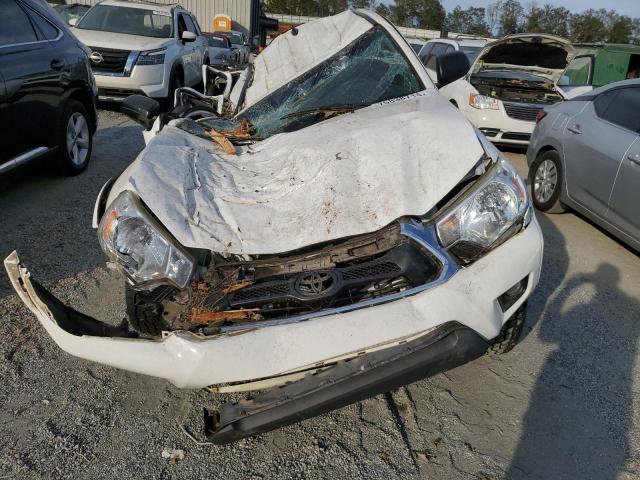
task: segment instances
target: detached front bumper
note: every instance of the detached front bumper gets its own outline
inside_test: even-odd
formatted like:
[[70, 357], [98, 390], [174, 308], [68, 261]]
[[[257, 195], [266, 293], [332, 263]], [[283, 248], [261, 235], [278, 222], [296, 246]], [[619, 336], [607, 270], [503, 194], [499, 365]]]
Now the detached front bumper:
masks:
[[407, 343], [361, 356], [346, 362], [340, 362], [335, 366], [314, 375], [308, 375], [303, 379], [253, 398], [240, 404], [223, 404], [219, 411], [206, 415], [208, 440], [218, 444], [228, 443], [244, 437], [266, 432], [293, 423], [348, 405], [456, 367], [482, 356], [490, 344], [470, 329], [455, 322], [449, 322], [430, 333]]
[[[449, 278], [422, 291], [376, 305], [291, 323], [266, 325], [204, 338], [186, 331], [170, 332], [160, 339], [126, 338], [132, 335], [123, 328], [110, 327], [65, 306], [35, 282], [14, 251], [4, 262], [13, 286], [24, 303], [36, 316], [51, 337], [62, 349], [75, 356], [118, 368], [165, 379], [181, 388], [200, 388], [217, 384], [251, 382], [284, 377], [334, 364], [343, 359], [392, 348], [423, 337], [449, 322], [458, 322], [486, 340], [496, 337], [504, 324], [525, 301], [537, 284], [540, 273], [543, 243], [538, 223], [534, 217], [527, 228], [470, 266], [458, 270]], [[526, 278], [526, 289], [517, 300], [503, 310], [499, 297]]]

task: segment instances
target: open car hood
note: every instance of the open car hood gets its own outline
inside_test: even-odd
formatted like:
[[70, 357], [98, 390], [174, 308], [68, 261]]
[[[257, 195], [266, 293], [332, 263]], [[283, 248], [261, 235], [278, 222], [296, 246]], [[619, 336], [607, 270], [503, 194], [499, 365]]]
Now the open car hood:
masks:
[[569, 41], [557, 36], [542, 34], [519, 34], [508, 36], [500, 40], [487, 44], [474, 63], [470, 71], [470, 75], [488, 71], [517, 71], [530, 73], [549, 80], [555, 83], [559, 80], [567, 65], [575, 55], [575, 50]]
[[109, 195], [108, 203], [124, 190], [136, 191], [144, 203], [182, 245], [221, 253], [246, 254], [284, 253], [330, 240], [375, 231], [403, 216], [427, 214], [474, 166], [484, 153], [474, 129], [435, 89], [429, 89], [407, 97], [385, 102], [332, 118], [294, 132], [277, 134], [247, 147], [236, 147], [236, 155], [226, 155], [216, 144], [170, 125], [162, 130], [114, 184]]

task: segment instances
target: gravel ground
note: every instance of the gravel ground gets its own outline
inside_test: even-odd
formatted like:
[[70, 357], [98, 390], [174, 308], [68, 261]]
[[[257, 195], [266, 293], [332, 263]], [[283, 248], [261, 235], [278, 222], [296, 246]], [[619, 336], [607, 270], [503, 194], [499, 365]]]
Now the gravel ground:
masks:
[[[195, 437], [202, 437], [202, 406], [213, 407], [224, 398], [201, 391], [182, 391], [162, 381], [104, 367], [67, 356], [48, 338], [32, 316], [13, 295], [3, 273], [0, 280], [0, 478], [40, 479], [159, 478], [316, 478], [559, 479], [631, 479], [640, 476], [640, 382], [636, 367], [640, 329], [640, 257], [583, 219], [573, 214], [550, 216], [538, 214], [546, 240], [542, 281], [531, 299], [524, 340], [511, 353], [499, 358], [484, 358], [454, 370], [305, 422], [224, 447], [195, 445], [177, 426], [182, 423]], [[123, 315], [123, 291], [118, 276], [106, 268], [90, 219], [95, 197], [102, 184], [129, 164], [143, 145], [140, 129], [115, 112], [103, 111], [90, 168], [77, 178], [59, 178], [34, 164], [0, 178], [0, 257], [17, 248], [34, 275], [64, 301], [89, 314], [117, 322]], [[172, 465], [162, 454], [165, 449], [184, 450], [184, 459]], [[520, 170], [526, 169], [522, 154], [508, 153]]]

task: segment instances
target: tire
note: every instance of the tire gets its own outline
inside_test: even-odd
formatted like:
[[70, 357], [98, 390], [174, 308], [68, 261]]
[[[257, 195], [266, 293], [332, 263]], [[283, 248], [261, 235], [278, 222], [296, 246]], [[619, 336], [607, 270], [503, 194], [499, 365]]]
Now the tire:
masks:
[[143, 335], [156, 337], [161, 335], [162, 331], [170, 330], [170, 327], [163, 317], [163, 310], [161, 305], [145, 301], [144, 295], [133, 289], [129, 284], [125, 284], [125, 294], [127, 319], [132, 328]]
[[75, 99], [70, 99], [64, 106], [60, 122], [58, 126], [57, 138], [58, 142], [57, 167], [59, 172], [66, 176], [72, 176], [80, 174], [87, 168], [92, 152], [92, 144], [93, 140], [91, 132], [89, 116], [83, 104]]
[[550, 213], [563, 213], [566, 209], [562, 204], [560, 199], [563, 182], [563, 175], [562, 164], [558, 152], [554, 150], [549, 150], [540, 153], [530, 168], [530, 176], [531, 194], [534, 205], [539, 210]]
[[498, 336], [492, 340], [488, 352], [489, 355], [500, 355], [511, 351], [517, 344], [522, 332], [526, 317], [526, 301], [507, 321], [503, 326]]

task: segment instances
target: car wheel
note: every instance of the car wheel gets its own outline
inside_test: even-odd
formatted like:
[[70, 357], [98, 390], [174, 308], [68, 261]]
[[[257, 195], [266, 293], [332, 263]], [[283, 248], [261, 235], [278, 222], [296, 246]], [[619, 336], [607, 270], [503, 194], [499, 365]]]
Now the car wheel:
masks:
[[184, 83], [181, 75], [179, 71], [174, 71], [171, 76], [169, 85], [168, 96], [166, 100], [166, 106], [168, 110], [171, 110], [174, 106], [175, 91], [179, 88], [183, 87]]
[[58, 168], [65, 175], [71, 176], [79, 174], [85, 170], [90, 160], [92, 149], [92, 137], [88, 114], [83, 104], [76, 100], [70, 100], [65, 105], [59, 126], [58, 137]]
[[535, 206], [539, 210], [551, 213], [563, 213], [565, 209], [560, 200], [560, 195], [563, 182], [563, 175], [562, 166], [558, 152], [554, 150], [551, 150], [540, 153], [532, 165], [530, 171], [530, 178], [532, 198]]
[[515, 347], [523, 330], [526, 314], [526, 301], [507, 321], [502, 328], [498, 336], [492, 340], [487, 354], [496, 355], [507, 353]]

